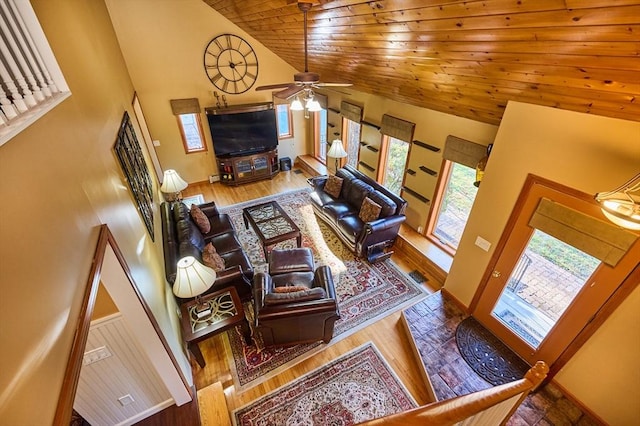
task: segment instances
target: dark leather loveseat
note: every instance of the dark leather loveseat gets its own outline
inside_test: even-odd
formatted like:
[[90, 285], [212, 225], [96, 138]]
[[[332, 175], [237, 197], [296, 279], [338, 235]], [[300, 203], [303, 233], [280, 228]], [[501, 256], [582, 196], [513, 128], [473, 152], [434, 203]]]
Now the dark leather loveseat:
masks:
[[[175, 280], [178, 260], [185, 256], [193, 256], [202, 263], [202, 251], [205, 245], [211, 242], [220, 256], [224, 259], [225, 269], [216, 273], [217, 277], [215, 283], [205, 294], [233, 285], [242, 300], [250, 300], [252, 296], [253, 267], [237, 238], [235, 231], [228, 215], [219, 213], [214, 202], [198, 205], [209, 220], [212, 229], [204, 235], [190, 216], [189, 209], [184, 203], [176, 202], [163, 202], [161, 206], [161, 214], [166, 280], [173, 285]], [[177, 298], [181, 303], [183, 299]]]
[[[389, 257], [391, 252], [386, 249], [392, 246], [398, 234], [401, 224], [406, 220], [405, 213], [407, 202], [354, 168], [348, 165], [337, 171], [336, 176], [343, 179], [339, 197], [334, 197], [325, 192], [325, 185], [329, 177], [323, 176], [312, 178], [310, 182], [314, 189], [310, 197], [315, 214], [332, 228], [338, 237], [358, 256], [365, 257], [371, 262], [379, 261]], [[380, 206], [379, 218], [365, 223], [359, 216], [360, 211], [363, 201], [367, 197]]]

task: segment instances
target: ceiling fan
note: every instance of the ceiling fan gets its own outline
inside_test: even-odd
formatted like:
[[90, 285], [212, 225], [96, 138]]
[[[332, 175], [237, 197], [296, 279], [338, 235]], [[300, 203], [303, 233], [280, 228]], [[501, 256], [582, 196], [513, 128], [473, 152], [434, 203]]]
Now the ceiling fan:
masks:
[[299, 1], [297, 4], [299, 9], [304, 15], [304, 72], [294, 74], [294, 82], [260, 86], [255, 90], [265, 90], [284, 89], [274, 93], [274, 96], [281, 99], [287, 99], [304, 91], [306, 99], [313, 99], [313, 88], [349, 87], [353, 85], [349, 83], [330, 83], [320, 82], [320, 75], [316, 73], [310, 72], [308, 70], [307, 25], [307, 13], [313, 5], [313, 3]]

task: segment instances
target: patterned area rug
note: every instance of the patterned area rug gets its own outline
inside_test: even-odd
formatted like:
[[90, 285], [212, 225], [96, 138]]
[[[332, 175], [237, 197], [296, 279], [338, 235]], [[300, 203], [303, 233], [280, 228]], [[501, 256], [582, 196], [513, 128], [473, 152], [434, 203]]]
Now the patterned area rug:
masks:
[[[334, 343], [391, 313], [416, 302], [427, 295], [424, 289], [401, 271], [390, 259], [373, 265], [354, 256], [325, 224], [315, 217], [309, 199], [309, 190], [302, 190], [230, 206], [220, 210], [229, 214], [237, 231], [238, 237], [249, 256], [256, 271], [266, 271], [267, 267], [262, 248], [253, 230], [245, 229], [242, 217], [242, 208], [275, 198], [302, 231], [302, 245], [312, 249], [316, 266], [327, 265], [331, 268], [342, 318], [335, 323], [334, 337], [329, 344]], [[232, 354], [230, 363], [238, 389], [245, 389], [268, 379], [283, 370], [323, 349], [327, 345], [318, 343], [288, 347], [262, 348], [259, 336], [254, 336], [259, 343], [247, 346], [237, 332], [227, 332]], [[278, 244], [277, 248], [294, 248], [297, 242], [292, 239]]]
[[530, 367], [516, 354], [472, 317], [468, 317], [459, 324], [456, 331], [456, 341], [462, 357], [477, 374], [492, 385], [499, 385], [521, 379]]
[[262, 397], [246, 406], [234, 411], [233, 420], [235, 425], [350, 425], [415, 408], [417, 404], [372, 343], [370, 342], [351, 352], [275, 391]]

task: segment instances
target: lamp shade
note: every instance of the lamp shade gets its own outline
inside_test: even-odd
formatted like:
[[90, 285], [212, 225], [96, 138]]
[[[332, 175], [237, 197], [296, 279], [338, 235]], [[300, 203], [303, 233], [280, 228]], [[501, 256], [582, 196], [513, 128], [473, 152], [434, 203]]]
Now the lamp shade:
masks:
[[164, 193], [173, 194], [177, 193], [183, 190], [188, 186], [187, 182], [182, 179], [176, 171], [172, 169], [164, 170], [163, 178], [163, 182], [159, 190]]
[[609, 192], [597, 193], [595, 196], [596, 201], [600, 204], [601, 209], [606, 218], [617, 225], [629, 229], [636, 230], [640, 230], [640, 173], [629, 181], [615, 190]]
[[340, 139], [337, 139], [333, 140], [330, 148], [327, 154], [327, 156], [335, 158], [343, 158], [347, 157], [348, 153], [344, 149], [342, 141]]
[[300, 111], [304, 110], [304, 107], [298, 96], [297, 95], [293, 101], [292, 101], [290, 105], [290, 109], [293, 111]]
[[177, 297], [184, 298], [190, 298], [198, 296], [206, 291], [212, 286], [216, 279], [216, 272], [211, 268], [202, 264], [192, 256], [187, 256], [180, 259], [177, 264], [177, 269], [176, 278], [173, 287], [173, 292]]
[[317, 112], [322, 110], [322, 109], [319, 102], [317, 100], [313, 99], [307, 103], [307, 109], [311, 112]]

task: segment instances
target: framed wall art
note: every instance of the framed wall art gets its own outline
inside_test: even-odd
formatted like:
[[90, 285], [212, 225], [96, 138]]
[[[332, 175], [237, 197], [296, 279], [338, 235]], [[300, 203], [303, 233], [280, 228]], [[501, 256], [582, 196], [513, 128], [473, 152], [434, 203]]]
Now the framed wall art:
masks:
[[141, 149], [133, 128], [128, 112], [125, 111], [123, 119], [118, 132], [117, 139], [114, 146], [114, 150], [124, 173], [139, 212], [153, 241], [154, 237], [153, 200], [153, 191], [151, 178]]

